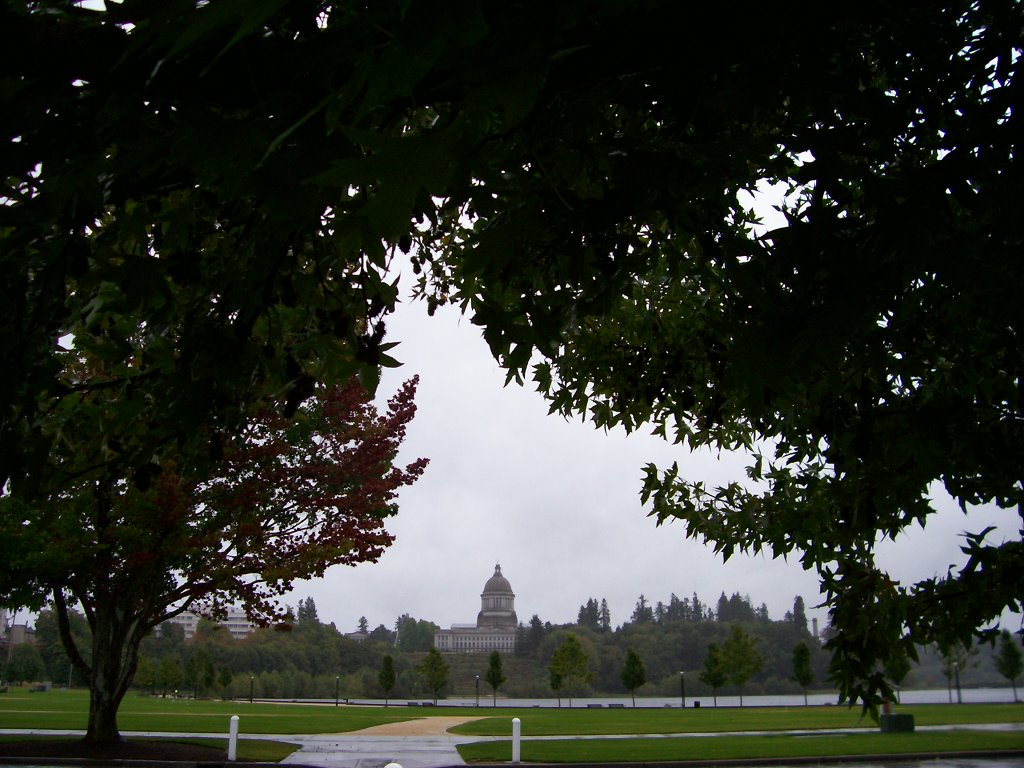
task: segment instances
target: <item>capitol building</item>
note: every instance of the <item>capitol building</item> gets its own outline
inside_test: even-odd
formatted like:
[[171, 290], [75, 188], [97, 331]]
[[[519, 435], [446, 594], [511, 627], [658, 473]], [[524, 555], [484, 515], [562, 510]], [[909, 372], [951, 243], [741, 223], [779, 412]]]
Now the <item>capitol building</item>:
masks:
[[518, 621], [514, 605], [515, 596], [509, 582], [502, 574], [500, 564], [495, 566], [494, 574], [485, 583], [481, 597], [481, 608], [478, 614], [476, 624], [455, 624], [449, 629], [437, 630], [434, 639], [434, 647], [443, 652], [480, 653], [496, 651], [512, 653], [515, 648]]

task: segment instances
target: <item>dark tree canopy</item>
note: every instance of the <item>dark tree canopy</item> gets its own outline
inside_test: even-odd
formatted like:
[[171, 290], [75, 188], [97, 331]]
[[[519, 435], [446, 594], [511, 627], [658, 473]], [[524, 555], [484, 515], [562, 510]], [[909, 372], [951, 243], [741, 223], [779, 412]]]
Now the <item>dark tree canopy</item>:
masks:
[[[457, 302], [470, 314], [512, 379], [532, 377], [557, 413], [589, 415], [599, 427], [651, 428], [682, 445], [748, 449], [750, 483], [714, 488], [674, 467], [647, 467], [644, 494], [659, 521], [677, 518], [726, 557], [740, 550], [793, 556], [820, 573], [834, 625], [832, 674], [843, 696], [873, 705], [891, 691], [881, 666], [887, 657], [933, 640], [963, 642], [1024, 595], [1024, 544], [972, 535], [965, 541], [966, 567], [916, 584], [897, 584], [874, 563], [874, 543], [929, 520], [938, 486], [962, 505], [995, 504], [1016, 528], [1022, 504], [1022, 306], [1020, 114], [1021, 8], [1014, 0], [914, 0], [896, 4], [818, 3], [786, 14], [767, 4], [744, 9], [742, 22], [728, 4], [567, 0], [552, 8], [427, 0], [352, 5], [290, 0], [112, 4], [98, 12], [58, 0], [21, 1], [0, 10], [2, 169], [0, 251], [3, 299], [0, 467], [5, 488], [29, 507], [96, 461], [145, 487], [153, 456], [173, 455], [190, 467], [216, 458], [221, 443], [267, 393], [285, 393], [289, 413], [317, 382], [361, 374], [372, 387], [379, 363], [388, 363], [383, 322], [397, 295], [386, 269], [394, 248], [411, 249], [428, 303]], [[120, 394], [102, 415], [81, 402], [95, 387], [65, 376], [58, 340], [68, 334], [104, 366], [103, 388]], [[777, 181], [787, 226], [757, 235], [743, 192]], [[69, 441], [63, 423], [88, 439]]]

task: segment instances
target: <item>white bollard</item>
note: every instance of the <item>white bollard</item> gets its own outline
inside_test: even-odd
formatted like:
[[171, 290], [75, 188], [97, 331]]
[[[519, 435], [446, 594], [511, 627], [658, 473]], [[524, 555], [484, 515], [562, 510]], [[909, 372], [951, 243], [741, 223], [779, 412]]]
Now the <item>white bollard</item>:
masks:
[[521, 747], [520, 743], [521, 739], [521, 722], [519, 718], [513, 718], [512, 723], [512, 752], [511, 763], [519, 763], [521, 755]]
[[239, 726], [239, 717], [237, 715], [230, 717], [228, 752], [227, 761], [235, 761], [237, 753], [237, 745]]
[[395, 762], [391, 762], [387, 764], [386, 763], [385, 768], [402, 768], [402, 767], [399, 763]]

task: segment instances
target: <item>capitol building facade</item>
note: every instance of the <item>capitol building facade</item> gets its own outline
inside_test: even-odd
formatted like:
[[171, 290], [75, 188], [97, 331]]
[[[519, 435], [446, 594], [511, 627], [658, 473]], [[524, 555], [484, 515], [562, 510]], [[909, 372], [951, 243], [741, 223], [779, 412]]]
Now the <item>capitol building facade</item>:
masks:
[[449, 629], [437, 630], [434, 639], [434, 647], [443, 652], [482, 653], [496, 651], [512, 653], [515, 648], [518, 621], [514, 605], [515, 596], [508, 581], [502, 574], [500, 564], [497, 564], [493, 575], [486, 581], [481, 597], [481, 605], [476, 624], [455, 624]]

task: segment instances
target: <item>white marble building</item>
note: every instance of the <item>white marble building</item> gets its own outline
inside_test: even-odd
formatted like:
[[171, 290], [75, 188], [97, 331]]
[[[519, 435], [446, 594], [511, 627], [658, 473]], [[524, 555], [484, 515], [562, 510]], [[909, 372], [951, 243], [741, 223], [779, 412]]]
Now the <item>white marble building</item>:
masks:
[[494, 651], [509, 653], [514, 652], [518, 622], [514, 604], [515, 596], [508, 581], [502, 574], [500, 564], [495, 566], [494, 574], [485, 584], [481, 597], [481, 605], [476, 624], [455, 624], [449, 629], [438, 630], [434, 638], [434, 646], [441, 652], [487, 653]]

